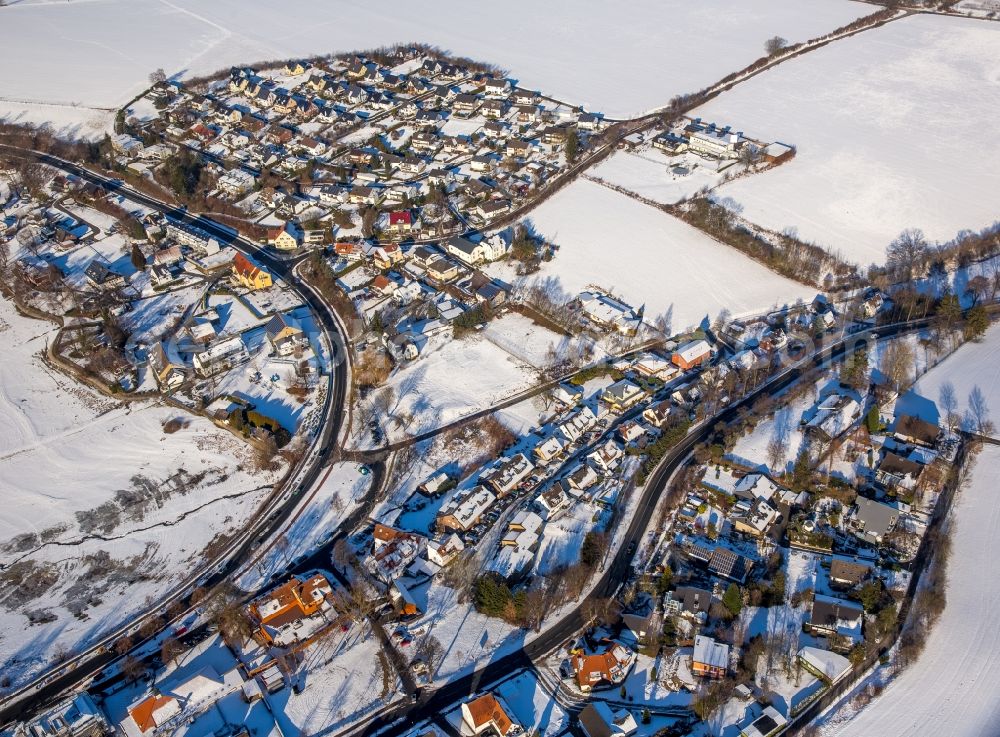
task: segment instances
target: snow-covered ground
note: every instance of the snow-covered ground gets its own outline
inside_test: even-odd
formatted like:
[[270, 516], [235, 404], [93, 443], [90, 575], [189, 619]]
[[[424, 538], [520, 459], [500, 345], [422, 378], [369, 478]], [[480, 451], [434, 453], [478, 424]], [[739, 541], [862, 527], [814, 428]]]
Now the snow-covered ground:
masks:
[[[456, 340], [431, 339], [440, 345], [394, 373], [387, 383], [394, 395], [387, 417], [380, 419], [390, 441], [422, 433], [491, 406], [502, 400], [528, 388], [539, 380], [538, 373], [532, 366], [513, 356], [494, 342], [479, 334], [472, 334]], [[370, 434], [363, 431], [360, 442], [370, 442]]]
[[678, 0], [633, 2], [626, 12], [613, 4], [565, 0], [544, 4], [515, 0], [490, 22], [484, 22], [481, 7], [458, 0], [447, 0], [427, 6], [395, 1], [387, 4], [304, 2], [281, 6], [262, 0], [104, 0], [100, 2], [11, 3], [4, 10], [0, 68], [19, 71], [0, 78], [0, 113], [53, 121], [58, 129], [84, 132], [105, 111], [73, 105], [114, 108], [145, 89], [149, 73], [162, 67], [169, 76], [190, 77], [249, 62], [376, 47], [399, 42], [420, 41], [504, 67], [527, 86], [613, 116], [627, 116], [665, 105], [672, 96], [701, 89], [763, 55], [765, 40], [777, 34], [794, 42], [818, 36], [872, 11], [869, 6], [840, 0], [718, 0], [710, 6]]
[[[928, 411], [919, 414], [929, 421], [944, 423], [939, 411], [933, 411], [929, 403], [939, 403], [942, 385], [948, 383], [952, 385], [958, 405], [957, 412], [961, 415], [968, 411], [970, 394], [977, 388], [982, 394], [994, 424], [1000, 422], [1000, 325], [995, 325], [989, 329], [981, 343], [967, 343], [919, 380], [913, 388], [911, 394], [924, 399], [920, 406], [926, 406]], [[905, 395], [900, 401], [907, 401]]]
[[[1000, 549], [1000, 506], [995, 503], [997, 477], [1000, 472], [1000, 447], [985, 446], [978, 460], [970, 486], [957, 497], [953, 511], [952, 550], [948, 567], [946, 608], [927, 639], [925, 648], [918, 660], [890, 682], [882, 695], [856, 714], [852, 708], [832, 712], [823, 726], [823, 737], [901, 737], [918, 734], [947, 734], [953, 737], [983, 737], [996, 734], [1000, 720], [1000, 661], [994, 656], [1000, 645], [1000, 577], [988, 574]], [[934, 373], [948, 374], [943, 368]]]
[[670, 158], [654, 148], [649, 148], [638, 152], [618, 151], [588, 172], [591, 176], [636, 193], [648, 199], [665, 204], [672, 204], [694, 195], [704, 188], [714, 188], [742, 168], [736, 165], [720, 173], [709, 167], [698, 165], [699, 158], [693, 155], [683, 155]]
[[[578, 180], [553, 196], [532, 213], [531, 220], [537, 230], [559, 247], [555, 257], [531, 278], [550, 278], [558, 281], [568, 298], [593, 284], [612, 291], [637, 309], [645, 304], [646, 320], [668, 313], [674, 333], [714, 318], [725, 307], [735, 316], [763, 312], [772, 307], [814, 297], [816, 290], [781, 277], [735, 250], [721, 244], [674, 217], [591, 181]], [[516, 280], [508, 263], [499, 263], [486, 269], [510, 281]]]
[[371, 476], [361, 474], [358, 463], [340, 462], [330, 465], [320, 477], [315, 486], [279, 539], [250, 562], [237, 582], [243, 590], [252, 591], [261, 589], [275, 576], [286, 569], [293, 561], [309, 555], [331, 536], [341, 521], [351, 514], [362, 499], [370, 484]]
[[[5, 564], [33, 570], [32, 585], [19, 587], [13, 573], [0, 580], [0, 668], [17, 683], [61, 652], [69, 652], [122, 623], [143, 608], [146, 597], [160, 596], [203, 560], [203, 548], [219, 534], [239, 529], [268, 491], [274, 475], [252, 475], [246, 445], [205, 419], [150, 402], [122, 404], [99, 396], [49, 368], [38, 355], [55, 334], [51, 324], [19, 316], [8, 301], [0, 299], [0, 332], [7, 348], [0, 366], [0, 485], [5, 506], [0, 514], [0, 543]], [[55, 615], [55, 620], [30, 626], [29, 613]], [[175, 432], [164, 432], [164, 423], [178, 417], [183, 422]]]
[[702, 117], [727, 121], [798, 147], [793, 161], [755, 177], [737, 180], [718, 189], [717, 197], [736, 201], [749, 221], [780, 231], [794, 227], [800, 236], [839, 251], [848, 259], [863, 264], [884, 262], [886, 245], [905, 228], [921, 228], [931, 240], [950, 240], [959, 230], [983, 228], [997, 220], [996, 204], [982, 193], [1000, 190], [1000, 134], [994, 122], [1000, 114], [1000, 24], [965, 19], [918, 15], [839, 41], [785, 63], [742, 84], [696, 111]]

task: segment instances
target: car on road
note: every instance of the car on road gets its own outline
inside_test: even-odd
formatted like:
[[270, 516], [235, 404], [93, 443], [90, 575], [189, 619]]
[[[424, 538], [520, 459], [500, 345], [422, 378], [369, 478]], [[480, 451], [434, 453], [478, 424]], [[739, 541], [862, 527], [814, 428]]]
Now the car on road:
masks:
[[628, 546], [626, 552], [626, 556], [629, 557], [633, 556], [636, 550], [637, 546], [636, 541], [632, 541]]

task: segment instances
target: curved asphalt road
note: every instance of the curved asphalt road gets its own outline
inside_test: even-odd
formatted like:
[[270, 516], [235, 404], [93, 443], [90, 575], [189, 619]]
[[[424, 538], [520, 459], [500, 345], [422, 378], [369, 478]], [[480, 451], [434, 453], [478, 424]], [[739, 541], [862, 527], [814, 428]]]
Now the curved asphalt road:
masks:
[[[333, 310], [309, 288], [301, 286], [292, 270], [299, 261], [278, 258], [254, 242], [203, 216], [194, 215], [125, 186], [121, 183], [54, 156], [0, 144], [0, 147], [28, 156], [118, 194], [131, 201], [198, 228], [250, 256], [277, 276], [295, 286], [318, 319], [333, 351], [334, 364], [333, 387], [327, 398], [326, 413], [320, 436], [313, 447], [318, 449], [313, 455], [312, 464], [280, 505], [261, 520], [258, 533], [248, 537], [223, 565], [201, 581], [202, 585], [211, 586], [224, 580], [235, 571], [246, 557], [257, 549], [266, 538], [277, 530], [291, 514], [298, 503], [314, 483], [337, 449], [346, 407], [348, 375], [346, 342]], [[119, 657], [111, 652], [101, 652], [102, 642], [90, 648], [93, 656], [65, 671], [34, 682], [34, 693], [19, 692], [10, 696], [0, 711], [0, 724], [18, 718], [55, 698], [84, 679], [91, 677]], [[179, 597], [159, 603], [157, 611], [164, 610]], [[16, 701], [9, 700], [18, 694], [23, 697]]]

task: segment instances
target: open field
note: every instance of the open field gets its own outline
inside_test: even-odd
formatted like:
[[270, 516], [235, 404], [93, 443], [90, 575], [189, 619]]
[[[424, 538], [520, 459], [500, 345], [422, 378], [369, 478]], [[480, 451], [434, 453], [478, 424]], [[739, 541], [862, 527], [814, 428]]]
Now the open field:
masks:
[[[535, 277], [555, 279], [570, 298], [592, 284], [611, 290], [637, 309], [644, 305], [646, 320], [669, 312], [672, 329], [676, 332], [714, 318], [725, 307], [736, 316], [765, 311], [776, 305], [790, 304], [801, 298], [809, 301], [817, 291], [782, 277], [731, 248], [717, 242], [672, 216], [593, 182], [580, 179], [555, 195], [532, 213], [531, 220], [537, 230], [560, 248], [553, 259]], [[486, 269], [508, 280], [516, 280], [507, 264], [500, 264]]]
[[[62, 3], [12, 3], [4, 11], [0, 68], [22, 70], [0, 79], [0, 113], [40, 122], [51, 119], [57, 128], [77, 135], [95, 135], [94, 124], [104, 111], [72, 105], [113, 108], [145, 89], [148, 74], [160, 66], [171, 76], [187, 77], [255, 61], [368, 48], [416, 40], [505, 67], [526, 85], [613, 116], [628, 116], [665, 105], [674, 95], [699, 90], [762, 55], [764, 40], [776, 34], [795, 42], [818, 36], [871, 11], [869, 6], [844, 0], [718, 0], [711, 7], [674, 0], [633, 3], [625, 14], [614, 4], [561, 1], [540, 5], [523, 0], [508, 3], [503, 14], [484, 23], [481, 8], [455, 0], [425, 6], [394, 2], [390, 8], [358, 2], [331, 4], [316, 0], [281, 6], [261, 0], [78, 0]], [[59, 103], [57, 112], [24, 103]]]
[[1000, 134], [994, 122], [1000, 113], [1000, 25], [973, 20], [919, 15], [845, 39], [777, 66], [698, 109], [695, 114], [797, 146], [796, 158], [774, 170], [725, 185], [716, 192], [717, 198], [734, 202], [749, 221], [777, 230], [796, 229], [800, 237], [839, 251], [846, 259], [864, 264], [885, 261], [885, 246], [905, 228], [921, 228], [930, 239], [947, 242], [960, 230], [985, 228], [998, 218], [995, 199], [984, 194], [1000, 190]]

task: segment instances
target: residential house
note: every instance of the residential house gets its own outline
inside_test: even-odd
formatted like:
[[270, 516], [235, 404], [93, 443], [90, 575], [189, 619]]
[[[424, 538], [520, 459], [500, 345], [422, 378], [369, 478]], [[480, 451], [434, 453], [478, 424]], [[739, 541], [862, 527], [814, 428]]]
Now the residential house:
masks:
[[248, 172], [241, 169], [234, 169], [221, 176], [217, 182], [217, 186], [220, 191], [233, 197], [239, 197], [253, 190], [256, 183], [255, 177]]
[[691, 665], [691, 671], [693, 675], [717, 679], [725, 677], [729, 669], [730, 655], [729, 645], [717, 642], [713, 638], [703, 635], [696, 635], [695, 639]]
[[840, 559], [835, 559], [831, 562], [828, 576], [831, 586], [843, 589], [852, 589], [866, 580], [873, 570], [869, 564], [853, 561], [847, 561]]
[[556, 401], [567, 406], [574, 406], [583, 400], [584, 392], [584, 387], [572, 384], [561, 384], [553, 390], [552, 395]]
[[478, 106], [479, 100], [475, 95], [463, 93], [456, 96], [452, 104], [452, 108], [455, 114], [462, 117], [471, 117]]
[[371, 575], [387, 585], [401, 576], [414, 560], [424, 551], [427, 541], [423, 536], [384, 525], [376, 522], [373, 533], [372, 553], [364, 559], [364, 566]]
[[581, 463], [576, 470], [569, 474], [567, 480], [570, 486], [581, 491], [585, 491], [595, 485], [599, 480], [598, 475], [593, 467], [585, 463]]
[[538, 540], [539, 532], [543, 526], [543, 521], [539, 515], [534, 512], [522, 509], [508, 522], [508, 531], [501, 541], [501, 546], [512, 547], [526, 550], [534, 548]]
[[[758, 498], [749, 503], [749, 507], [741, 512], [734, 513], [730, 518], [735, 530], [756, 537], [761, 537], [766, 534], [777, 517], [779, 512], [765, 499]], [[739, 504], [747, 505], [747, 501]]]
[[305, 346], [308, 342], [299, 323], [295, 318], [283, 313], [276, 313], [268, 322], [265, 331], [266, 338], [271, 345], [276, 355], [281, 356], [291, 355], [297, 348]]
[[436, 518], [436, 525], [438, 529], [445, 531], [466, 532], [478, 523], [482, 516], [493, 504], [496, 500], [496, 496], [486, 488], [480, 485], [467, 490], [459, 491], [441, 507]]
[[103, 291], [116, 290], [124, 287], [127, 283], [124, 276], [114, 271], [107, 264], [94, 260], [89, 263], [84, 272], [87, 280], [91, 285]]
[[624, 708], [617, 708], [613, 710], [605, 701], [595, 701], [588, 703], [580, 713], [578, 719], [578, 724], [585, 737], [630, 737], [638, 731], [638, 725], [632, 713]]
[[227, 371], [249, 359], [249, 354], [240, 336], [236, 335], [220, 340], [193, 354], [192, 360], [195, 371], [199, 377], [206, 378]]
[[500, 697], [496, 696], [492, 693], [488, 693], [461, 705], [463, 735], [467, 729], [473, 735], [480, 735], [486, 733], [492, 733], [499, 737], [513, 737], [522, 733], [523, 729], [511, 716], [511, 711]]
[[375, 248], [371, 254], [373, 265], [377, 268], [383, 270], [389, 269], [405, 261], [405, 256], [398, 244], [386, 244]]
[[445, 258], [439, 257], [433, 259], [426, 267], [427, 276], [433, 282], [440, 284], [445, 284], [455, 280], [459, 275], [459, 270], [457, 265], [453, 262]]
[[182, 361], [175, 356], [172, 349], [169, 355], [162, 342], [158, 341], [148, 348], [148, 363], [158, 387], [163, 391], [172, 391], [182, 385], [185, 379], [185, 367]]
[[666, 611], [702, 621], [707, 618], [715, 598], [712, 591], [691, 586], [682, 586], [667, 594], [664, 604]]
[[848, 521], [850, 527], [859, 538], [871, 544], [881, 544], [887, 534], [893, 531], [899, 519], [900, 511], [897, 507], [859, 496], [856, 499]]
[[644, 409], [642, 416], [644, 420], [659, 429], [662, 429], [670, 423], [673, 412], [673, 406], [670, 400], [663, 400]]
[[494, 99], [483, 101], [483, 103], [480, 107], [480, 112], [485, 119], [494, 120], [502, 118], [507, 109], [506, 101]]
[[272, 286], [272, 277], [268, 271], [255, 263], [242, 253], [238, 253], [232, 261], [232, 275], [239, 285], [251, 290], [265, 289]]
[[726, 548], [716, 547], [712, 552], [708, 561], [708, 569], [710, 573], [726, 578], [741, 584], [745, 581], [753, 566], [753, 561]]
[[852, 633], [859, 633], [864, 615], [863, 609], [860, 603], [835, 598], [815, 593], [809, 621], [805, 623], [805, 627], [814, 634], [827, 635], [838, 634], [848, 636]]
[[365, 255], [363, 249], [360, 244], [352, 242], [339, 242], [334, 245], [334, 252], [337, 257], [351, 262], [363, 260]]
[[624, 449], [610, 437], [587, 456], [587, 461], [597, 469], [606, 474], [611, 473], [621, 462], [625, 455]]
[[751, 723], [741, 729], [738, 737], [770, 737], [777, 734], [784, 728], [787, 723], [787, 718], [778, 711], [774, 706], [769, 704], [764, 708], [763, 713], [752, 720]]
[[398, 235], [409, 233], [413, 227], [413, 217], [411, 211], [407, 210], [393, 211], [389, 215], [389, 222], [387, 230], [391, 233]]
[[553, 435], [534, 448], [534, 455], [543, 463], [548, 463], [564, 453], [566, 444], [564, 440], [557, 435]]
[[295, 250], [300, 244], [300, 240], [299, 231], [290, 224], [286, 223], [285, 225], [268, 229], [267, 236], [268, 244], [279, 250], [286, 251]]
[[504, 199], [497, 200], [488, 200], [477, 205], [474, 212], [484, 221], [489, 222], [509, 212], [511, 208], [511, 201]]
[[710, 345], [704, 340], [695, 340], [684, 344], [678, 347], [677, 351], [672, 355], [672, 362], [682, 370], [686, 371], [696, 367], [710, 360], [712, 352]]
[[113, 733], [113, 729], [100, 709], [89, 694], [85, 691], [67, 697], [33, 717], [28, 721], [16, 725], [11, 733], [15, 737], [102, 737]]
[[646, 429], [641, 423], [633, 421], [627, 421], [618, 426], [616, 433], [621, 441], [626, 444], [632, 443], [645, 435]]
[[570, 498], [558, 484], [541, 493], [535, 500], [535, 504], [545, 520], [550, 521], [556, 519], [570, 507], [572, 502]]
[[452, 534], [436, 538], [427, 543], [426, 555], [429, 561], [441, 567], [447, 566], [451, 562], [466, 548], [461, 538], [456, 534]]
[[501, 79], [488, 79], [483, 84], [483, 90], [486, 97], [497, 99], [506, 99], [511, 93], [512, 89], [512, 85], [509, 79], [499, 78]]
[[612, 412], [621, 413], [635, 405], [645, 396], [645, 392], [637, 385], [627, 379], [622, 379], [608, 386], [601, 395], [601, 400]]
[[912, 415], [903, 415], [898, 417], [893, 431], [896, 438], [904, 442], [928, 448], [934, 448], [941, 433], [940, 427]]
[[916, 487], [925, 466], [916, 461], [899, 455], [891, 451], [886, 451], [876, 470], [876, 480], [887, 489], [903, 489], [912, 490]]
[[578, 654], [571, 657], [570, 665], [576, 678], [577, 685], [581, 691], [588, 692], [601, 687], [617, 686], [624, 681], [636, 660], [636, 654], [622, 644], [612, 641], [604, 652], [597, 654]]
[[534, 469], [532, 462], [521, 452], [513, 456], [503, 459], [487, 474], [483, 474], [486, 481], [501, 497], [511, 492], [525, 479], [529, 476]]
[[318, 615], [331, 607], [330, 600], [334, 591], [326, 577], [321, 574], [316, 574], [307, 579], [295, 576], [286, 583], [255, 599], [248, 605], [247, 609], [253, 621], [257, 623], [260, 633], [267, 642], [274, 642], [280, 630], [302, 620]]
[[817, 406], [815, 414], [806, 424], [806, 431], [823, 440], [828, 442], [838, 437], [848, 430], [851, 426], [861, 415], [861, 405], [851, 396], [843, 394], [832, 394], [822, 399]]

